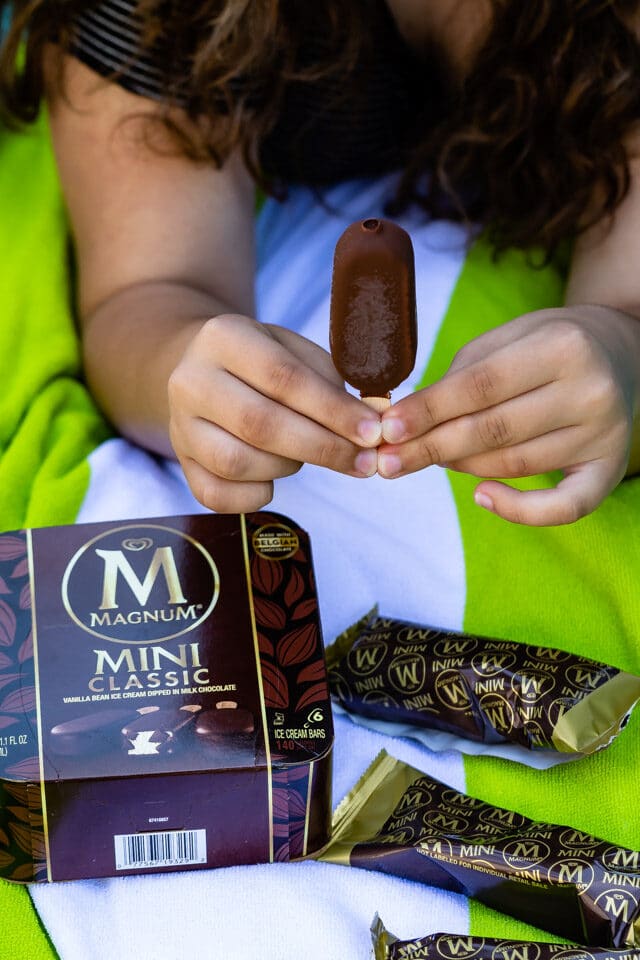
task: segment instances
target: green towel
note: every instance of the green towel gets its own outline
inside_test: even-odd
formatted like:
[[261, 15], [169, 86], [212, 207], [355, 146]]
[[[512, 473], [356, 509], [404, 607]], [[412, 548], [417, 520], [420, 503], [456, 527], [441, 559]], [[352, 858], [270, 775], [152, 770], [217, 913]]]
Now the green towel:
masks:
[[[66, 224], [45, 119], [24, 134], [0, 133], [0, 355], [2, 359], [2, 388], [0, 392], [0, 529], [4, 531], [23, 527], [74, 522], [89, 480], [88, 453], [107, 436], [107, 430], [78, 377], [80, 367], [78, 343], [69, 304]], [[0, 881], [0, 959], [8, 960], [49, 960], [56, 955], [43, 931], [26, 888]]]
[[[640, 478], [626, 480], [594, 513], [575, 524], [550, 528], [527, 528], [508, 523], [474, 505], [473, 494], [477, 479], [449, 472], [463, 539], [467, 590], [464, 627], [470, 632], [568, 649], [640, 675]], [[584, 761], [561, 765], [547, 772], [518, 767], [517, 777], [510, 762], [483, 757], [465, 757], [466, 792], [503, 807], [526, 811], [528, 816], [556, 823], [564, 823], [632, 849], [640, 849], [640, 820], [637, 797], [637, 772], [640, 767], [640, 706], [625, 730], [612, 747]], [[456, 350], [472, 337], [529, 310], [557, 305], [562, 299], [562, 278], [559, 271], [530, 269], [524, 257], [514, 252], [494, 264], [486, 246], [479, 242], [467, 256], [423, 382], [442, 376]], [[471, 933], [487, 936], [554, 939], [475, 903], [471, 907]], [[538, 478], [517, 483], [521, 489], [540, 483]]]
[[78, 342], [70, 310], [65, 219], [45, 120], [24, 135], [0, 135], [0, 308], [2, 319], [0, 330], [0, 354], [3, 358], [3, 384], [0, 396], [0, 530], [73, 521], [89, 477], [85, 456], [106, 436], [105, 427], [79, 378]]

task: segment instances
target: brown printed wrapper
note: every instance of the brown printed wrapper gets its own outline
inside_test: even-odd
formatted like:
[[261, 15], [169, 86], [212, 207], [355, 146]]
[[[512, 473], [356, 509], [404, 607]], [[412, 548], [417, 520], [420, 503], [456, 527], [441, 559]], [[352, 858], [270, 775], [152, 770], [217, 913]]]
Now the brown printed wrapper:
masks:
[[615, 950], [594, 947], [590, 950], [561, 943], [553, 943], [486, 938], [460, 934], [438, 933], [410, 940], [401, 940], [387, 930], [377, 914], [371, 925], [373, 960], [640, 960], [640, 950], [627, 949]]
[[570, 827], [531, 821], [519, 812], [502, 809], [459, 792], [382, 751], [334, 814], [332, 839], [319, 855], [319, 859], [386, 873], [471, 897], [490, 907], [576, 943], [607, 948], [640, 947], [640, 907], [637, 900], [640, 883], [640, 854], [588, 835]]
[[326, 843], [330, 831], [333, 728], [309, 536], [290, 519], [279, 514], [262, 512], [245, 515], [195, 515], [24, 530], [0, 535], [0, 878], [20, 882], [77, 879], [303, 858]]
[[331, 695], [346, 711], [363, 717], [449, 732], [465, 739], [489, 744], [514, 743], [533, 751], [590, 754], [607, 746], [620, 733], [640, 695], [640, 678], [619, 669], [560, 650], [449, 631], [405, 621], [380, 617], [374, 609], [342, 634], [326, 651]]

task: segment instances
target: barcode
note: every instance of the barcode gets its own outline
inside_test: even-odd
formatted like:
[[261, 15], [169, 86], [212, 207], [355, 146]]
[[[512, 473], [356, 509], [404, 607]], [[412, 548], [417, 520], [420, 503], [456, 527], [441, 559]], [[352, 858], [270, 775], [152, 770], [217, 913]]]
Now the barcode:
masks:
[[116, 869], [120, 870], [133, 868], [158, 867], [206, 863], [206, 829], [157, 832], [125, 835], [114, 835]]

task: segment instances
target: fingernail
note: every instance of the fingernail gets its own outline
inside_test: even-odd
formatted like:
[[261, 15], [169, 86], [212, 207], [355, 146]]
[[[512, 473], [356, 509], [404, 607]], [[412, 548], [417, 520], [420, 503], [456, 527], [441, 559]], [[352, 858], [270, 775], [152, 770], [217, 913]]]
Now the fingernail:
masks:
[[378, 454], [378, 471], [383, 477], [390, 478], [398, 474], [402, 468], [401, 460], [396, 454]]
[[479, 506], [491, 511], [495, 510], [493, 500], [489, 496], [482, 492], [475, 492], [474, 497], [475, 503]]
[[375, 450], [363, 450], [358, 453], [355, 460], [355, 467], [358, 472], [365, 477], [372, 477], [376, 472], [378, 464], [378, 458]]
[[390, 418], [382, 420], [382, 438], [389, 443], [398, 443], [403, 439], [406, 433], [406, 429], [404, 424], [401, 420], [394, 418]]
[[358, 433], [363, 442], [369, 445], [376, 445], [382, 440], [382, 426], [380, 420], [365, 419], [360, 422], [358, 426]]

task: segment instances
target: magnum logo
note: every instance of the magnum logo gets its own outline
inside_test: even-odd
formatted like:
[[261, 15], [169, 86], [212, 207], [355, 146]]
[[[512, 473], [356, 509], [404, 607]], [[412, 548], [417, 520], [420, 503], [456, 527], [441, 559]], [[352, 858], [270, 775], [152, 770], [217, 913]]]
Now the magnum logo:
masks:
[[542, 661], [543, 663], [558, 664], [570, 659], [573, 656], [568, 652], [552, 648], [548, 648], [532, 645], [528, 645], [526, 648], [528, 654], [533, 660]]
[[450, 788], [445, 788], [442, 793], [442, 800], [446, 805], [464, 810], [471, 808], [483, 806], [482, 801], [468, 795], [460, 793]]
[[523, 837], [506, 844], [503, 849], [503, 856], [506, 863], [515, 870], [526, 869], [539, 864], [549, 857], [551, 852], [548, 844], [535, 838]]
[[492, 950], [492, 960], [539, 960], [541, 951], [540, 945], [534, 942], [510, 941], [500, 943]]
[[492, 825], [496, 831], [506, 831], [510, 832], [523, 826], [525, 822], [525, 818], [517, 812], [483, 804], [482, 808], [479, 812], [479, 818], [481, 822], [485, 822]]
[[509, 672], [516, 662], [515, 652], [512, 650], [497, 650], [489, 648], [472, 657], [472, 667], [479, 677], [492, 677]]
[[349, 655], [349, 662], [354, 675], [359, 676], [367, 676], [377, 671], [384, 659], [386, 653], [387, 647], [382, 641], [376, 642], [374, 641], [358, 647], [353, 650]]
[[471, 699], [468, 685], [458, 671], [452, 670], [444, 670], [437, 675], [435, 682], [435, 691], [437, 699], [450, 710], [457, 711], [467, 711], [471, 705]]
[[581, 893], [587, 890], [592, 884], [594, 877], [594, 872], [591, 864], [587, 859], [577, 858], [568, 858], [559, 860], [550, 867], [548, 873], [549, 879], [553, 882], [561, 884], [571, 884]]
[[593, 838], [588, 834], [573, 828], [567, 828], [562, 830], [559, 836], [559, 841], [563, 848], [580, 851], [590, 847], [593, 842]]
[[61, 585], [64, 606], [73, 621], [90, 635], [126, 645], [156, 643], [172, 639], [196, 628], [209, 616], [217, 601], [220, 587], [218, 570], [212, 557], [198, 541], [181, 531], [154, 524], [137, 524], [113, 528], [87, 542], [77, 551], [66, 568]]
[[507, 697], [493, 693], [489, 693], [480, 698], [479, 702], [481, 710], [488, 719], [493, 729], [507, 739], [512, 731], [514, 724], [514, 711], [512, 705]]
[[618, 873], [627, 873], [638, 874], [640, 871], [640, 852], [628, 850], [616, 847], [610, 847], [602, 853], [602, 859], [605, 866], [611, 871]]
[[607, 889], [596, 898], [595, 902], [600, 909], [604, 911], [607, 915], [615, 920], [624, 924], [631, 924], [635, 921], [637, 924], [638, 904], [638, 896], [629, 890], [611, 889]]
[[440, 808], [426, 810], [423, 816], [423, 823], [429, 828], [430, 832], [437, 828], [443, 835], [460, 834], [469, 828], [469, 821], [461, 817], [454, 814], [449, 810]]
[[427, 627], [420, 627], [408, 625], [398, 632], [398, 641], [404, 645], [416, 644], [423, 645], [432, 639], [438, 633], [431, 628]]
[[433, 644], [433, 653], [435, 657], [445, 659], [453, 657], [467, 657], [477, 649], [478, 645], [478, 639], [464, 635], [459, 635], [448, 633], [440, 636]]
[[609, 678], [595, 665], [590, 667], [583, 665], [571, 665], [567, 667], [566, 675], [568, 681], [577, 687], [589, 691], [594, 690]]
[[534, 703], [546, 696], [554, 689], [556, 681], [552, 674], [541, 671], [528, 670], [520, 674], [516, 673], [512, 678], [511, 685], [513, 692], [523, 700], [529, 703]]
[[415, 784], [402, 795], [395, 809], [394, 814], [396, 817], [410, 810], [412, 811], [431, 804], [433, 799], [433, 790], [428, 780], [423, 783]]
[[438, 938], [437, 945], [437, 952], [445, 960], [470, 960], [478, 954], [482, 947], [482, 941], [469, 937], [447, 937], [443, 936]]
[[388, 668], [388, 675], [390, 683], [396, 691], [412, 695], [422, 690], [425, 684], [426, 672], [425, 658], [419, 653], [404, 653], [392, 660]]
[[400, 845], [400, 846], [409, 844], [414, 840], [415, 832], [409, 825], [391, 832], [385, 832], [379, 835], [378, 842], [391, 845]]

